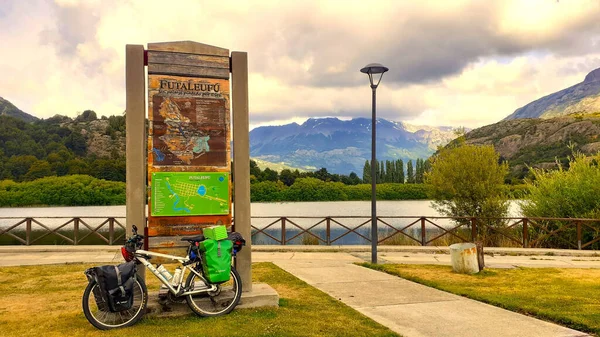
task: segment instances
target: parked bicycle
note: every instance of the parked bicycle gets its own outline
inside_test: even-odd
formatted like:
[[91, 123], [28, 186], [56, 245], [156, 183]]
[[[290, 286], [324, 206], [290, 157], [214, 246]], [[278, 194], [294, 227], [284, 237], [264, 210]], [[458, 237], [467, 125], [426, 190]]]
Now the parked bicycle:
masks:
[[[116, 266], [105, 266], [90, 268], [84, 272], [89, 282], [84, 292], [82, 304], [85, 317], [96, 328], [104, 330], [131, 326], [140, 320], [145, 313], [148, 300], [148, 291], [143, 279], [137, 276], [136, 271], [137, 265], [141, 264], [154, 274], [168, 291], [168, 297], [174, 301], [186, 301], [191, 310], [198, 315], [206, 317], [223, 315], [232, 311], [240, 301], [242, 290], [242, 282], [238, 273], [231, 264], [231, 257], [240, 251], [246, 241], [236, 232], [229, 233], [227, 238], [220, 241], [207, 239], [202, 235], [191, 237], [184, 237], [180, 240], [188, 242], [187, 256], [183, 257], [142, 250], [144, 236], [137, 234], [137, 227], [132, 225], [133, 235], [126, 242], [121, 251], [126, 263]], [[173, 275], [162, 265], [155, 266], [149, 261], [153, 256], [175, 261], [179, 263]], [[208, 254], [214, 247], [213, 258]], [[221, 265], [212, 261], [221, 259]]]

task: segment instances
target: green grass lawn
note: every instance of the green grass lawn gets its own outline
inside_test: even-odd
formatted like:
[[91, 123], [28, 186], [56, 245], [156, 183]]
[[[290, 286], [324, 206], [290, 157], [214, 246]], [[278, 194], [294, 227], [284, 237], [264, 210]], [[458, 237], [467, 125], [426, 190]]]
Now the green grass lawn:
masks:
[[575, 329], [600, 335], [600, 269], [519, 268], [515, 269], [486, 269], [482, 272], [474, 275], [457, 274], [453, 272], [449, 266], [425, 265], [403, 265], [397, 264], [375, 265], [364, 263], [363, 266], [378, 270], [445, 291], [460, 295], [518, 312], [530, 315], [566, 326]]
[[[0, 267], [0, 335], [5, 337], [14, 336], [126, 336], [130, 337], [139, 336], [275, 336], [399, 336], [393, 332], [270, 263], [253, 264], [253, 281], [268, 283], [280, 294], [280, 308], [246, 309], [236, 309], [229, 315], [212, 318], [203, 318], [193, 315], [177, 318], [145, 318], [132, 327], [104, 332], [97, 330], [85, 319], [81, 307], [81, 298], [87, 282], [83, 272], [91, 264], [8, 267]], [[150, 274], [148, 280], [149, 291], [159, 288], [158, 281]]]

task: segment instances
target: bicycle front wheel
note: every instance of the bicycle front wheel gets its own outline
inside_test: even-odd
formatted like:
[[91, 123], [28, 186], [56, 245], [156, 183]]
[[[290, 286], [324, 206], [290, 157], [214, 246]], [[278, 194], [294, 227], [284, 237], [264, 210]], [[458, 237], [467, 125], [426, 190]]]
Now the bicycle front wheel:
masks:
[[[241, 297], [242, 287], [242, 283], [239, 275], [232, 265], [230, 274], [231, 276], [229, 281], [217, 285], [217, 291], [191, 295], [187, 295], [186, 299], [188, 305], [197, 315], [205, 317], [217, 316], [227, 314], [232, 311], [239, 302]], [[186, 281], [186, 289], [192, 291], [195, 289], [206, 288], [204, 281], [194, 273], [190, 273]]]
[[93, 326], [101, 330], [106, 330], [131, 326], [141, 319], [145, 312], [147, 304], [147, 289], [144, 283], [136, 276], [133, 294], [133, 304], [130, 309], [118, 312], [110, 312], [107, 305], [100, 296], [94, 296], [94, 293], [100, 294], [100, 289], [98, 284], [94, 281], [89, 283], [84, 292], [82, 301], [83, 311], [86, 318]]

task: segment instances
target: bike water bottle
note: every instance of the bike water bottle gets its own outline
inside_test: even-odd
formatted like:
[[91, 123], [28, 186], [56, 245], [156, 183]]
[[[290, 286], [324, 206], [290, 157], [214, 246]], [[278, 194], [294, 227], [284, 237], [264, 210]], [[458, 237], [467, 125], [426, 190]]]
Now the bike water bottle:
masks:
[[168, 281], [172, 279], [172, 276], [166, 268], [161, 264], [160, 263], [157, 267], [157, 270], [166, 281]]
[[172, 279], [172, 285], [175, 286], [179, 285], [181, 281], [182, 271], [180, 267], [177, 267], [174, 273], [174, 275]]

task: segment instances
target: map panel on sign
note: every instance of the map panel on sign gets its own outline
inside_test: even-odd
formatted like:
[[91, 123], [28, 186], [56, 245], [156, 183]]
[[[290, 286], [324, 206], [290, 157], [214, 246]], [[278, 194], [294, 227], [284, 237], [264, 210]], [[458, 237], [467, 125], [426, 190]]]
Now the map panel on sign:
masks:
[[230, 198], [229, 193], [229, 173], [221, 172], [206, 172], [202, 173], [194, 172], [156, 172], [152, 174], [151, 194], [152, 192], [151, 216], [158, 216], [212, 215], [224, 215], [229, 214], [230, 206], [229, 202]]
[[166, 76], [150, 76], [150, 90], [152, 134], [151, 140], [152, 162], [153, 166], [202, 166], [223, 167], [228, 165], [228, 158], [229, 96], [219, 81], [201, 80], [187, 80]]

